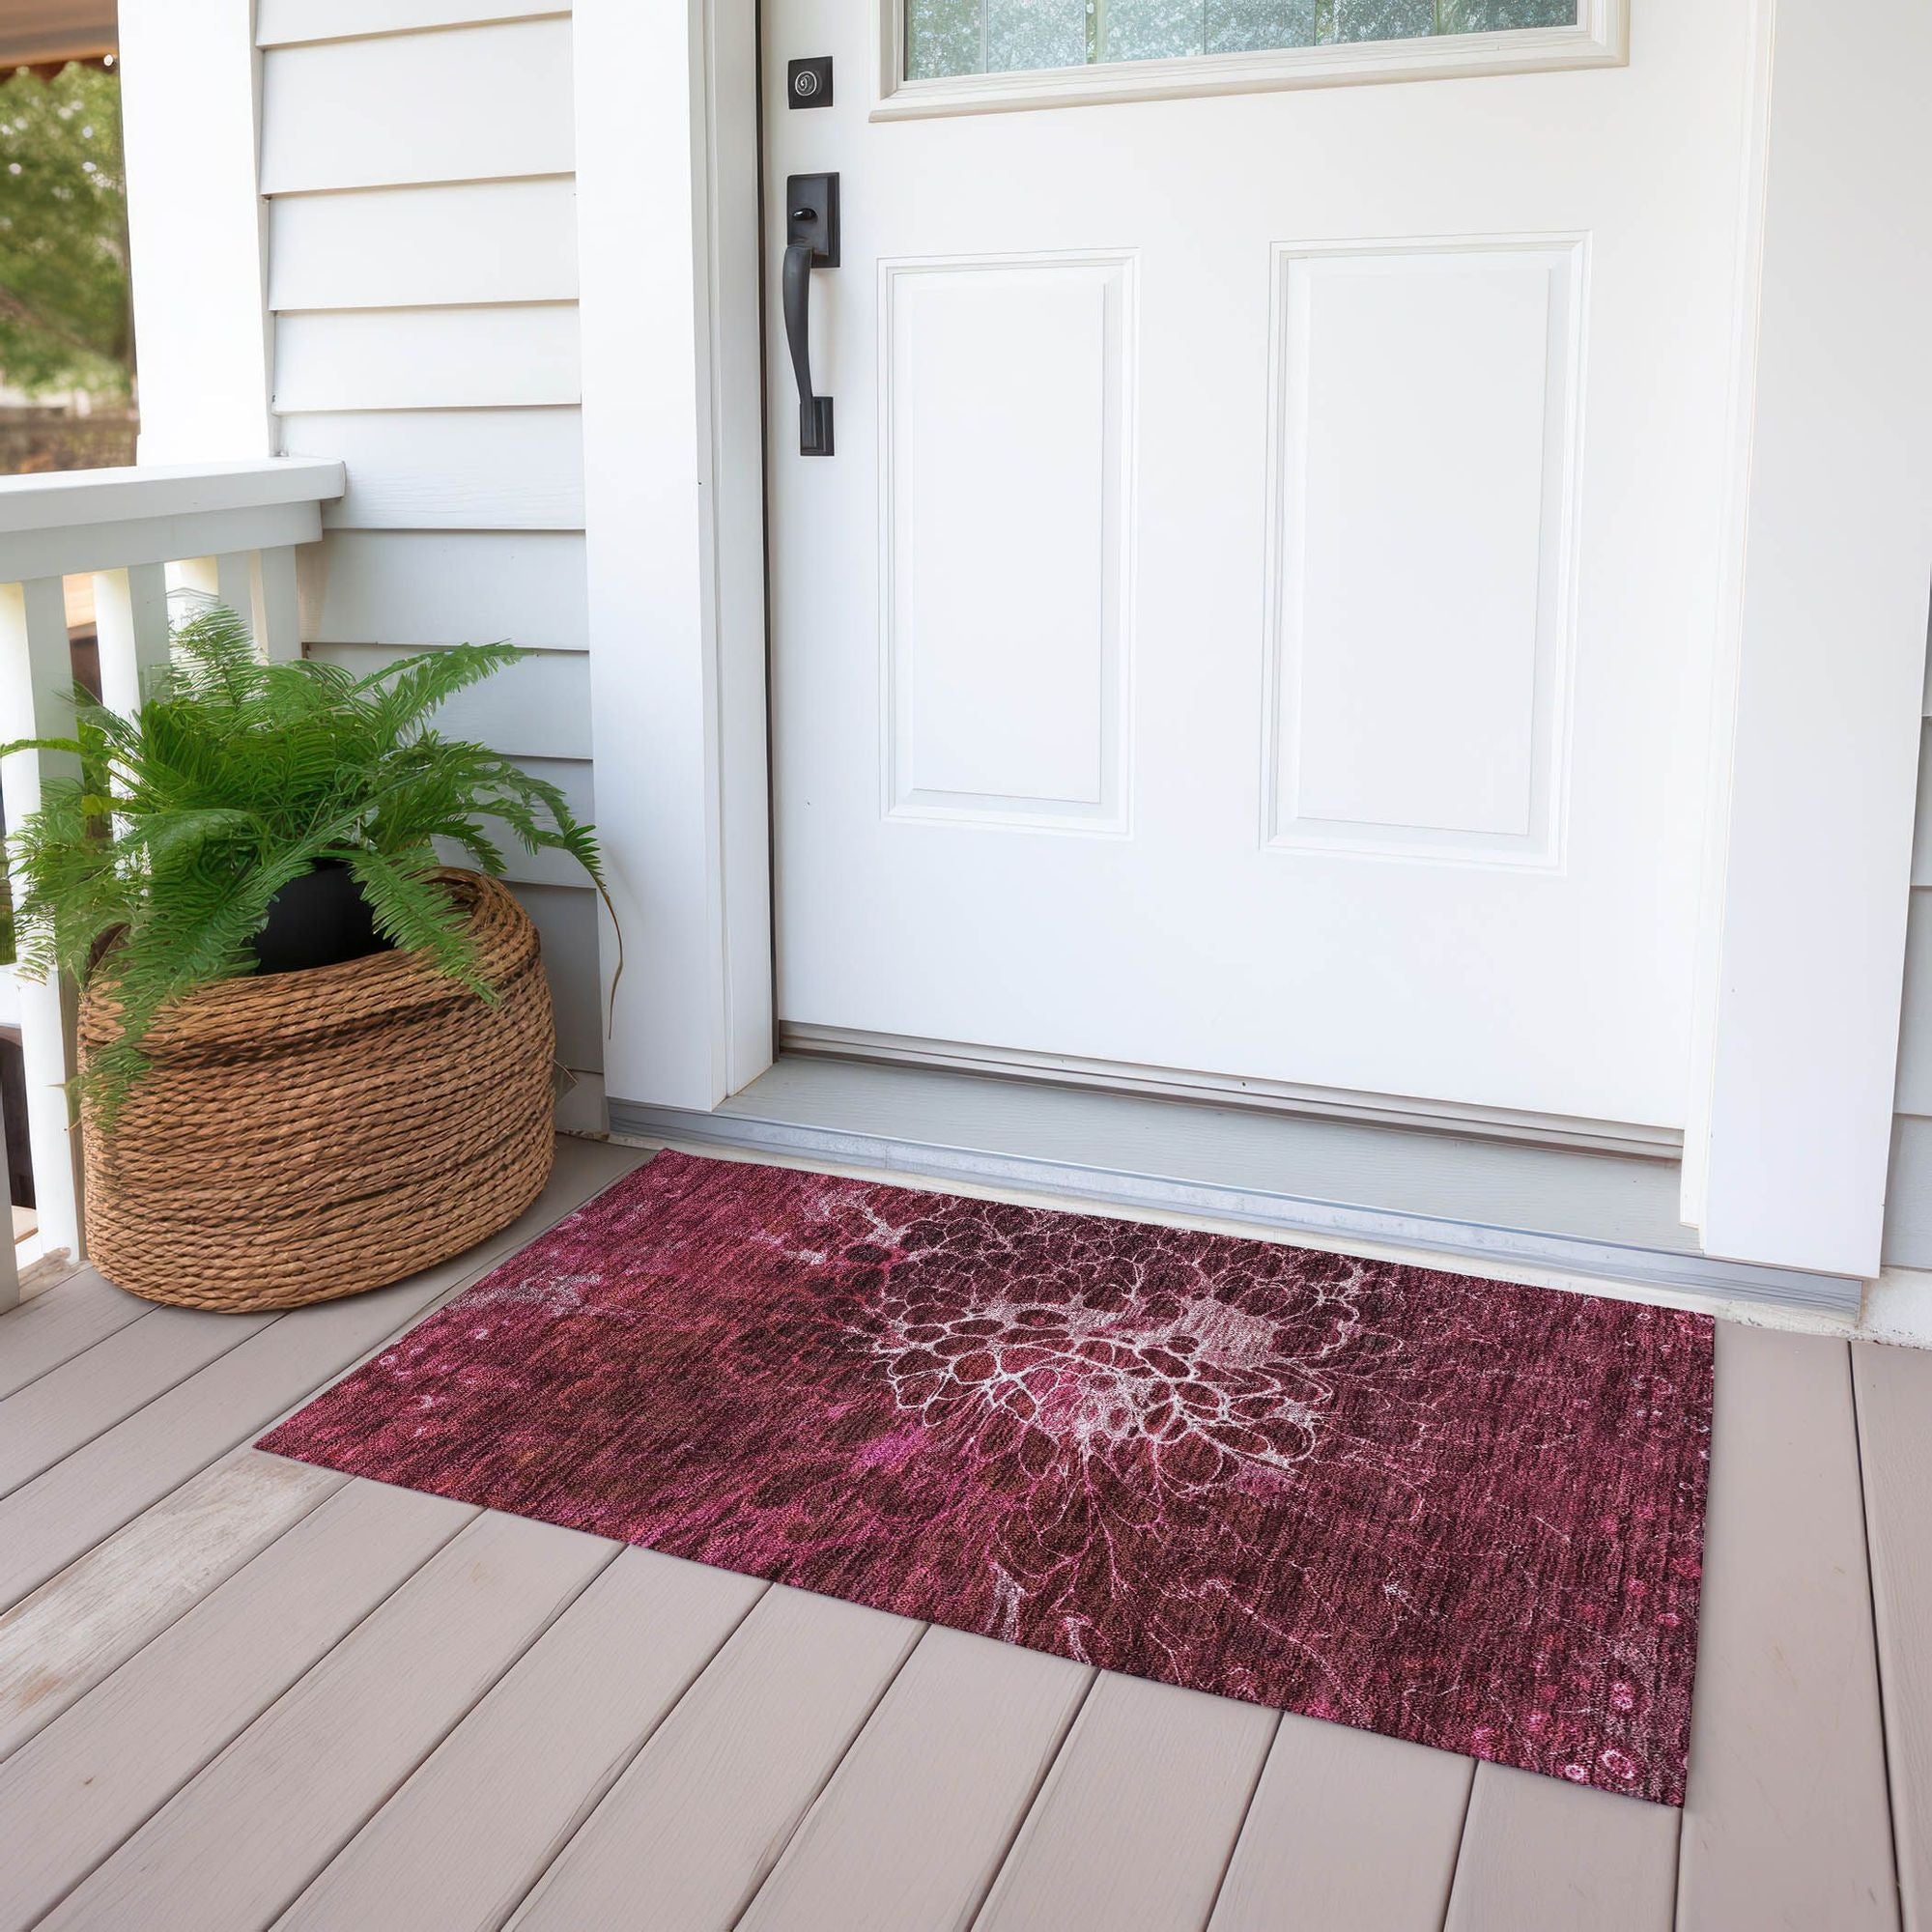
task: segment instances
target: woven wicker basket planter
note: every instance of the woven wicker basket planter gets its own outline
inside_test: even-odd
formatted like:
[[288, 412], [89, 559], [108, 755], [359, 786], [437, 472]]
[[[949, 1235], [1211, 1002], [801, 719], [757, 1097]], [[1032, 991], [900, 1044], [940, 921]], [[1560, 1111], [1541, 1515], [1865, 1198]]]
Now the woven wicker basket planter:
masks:
[[[121, 1287], [154, 1301], [239, 1312], [287, 1308], [372, 1290], [456, 1255], [516, 1218], [542, 1191], [552, 1167], [554, 1024], [535, 928], [506, 889], [473, 872], [444, 875], [468, 905], [480, 970], [500, 997], [488, 1005], [410, 954], [389, 952], [313, 970], [222, 981], [174, 1004], [150, 1032], [153, 1070], [132, 1089], [110, 1133], [83, 1126], [88, 1259]], [[80, 1004], [80, 1051], [108, 1037], [112, 980], [91, 982]]]

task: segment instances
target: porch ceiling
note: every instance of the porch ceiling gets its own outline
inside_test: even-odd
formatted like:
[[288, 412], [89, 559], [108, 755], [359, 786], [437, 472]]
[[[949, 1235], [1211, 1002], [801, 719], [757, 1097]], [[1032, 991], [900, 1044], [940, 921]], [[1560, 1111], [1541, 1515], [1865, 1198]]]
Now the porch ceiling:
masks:
[[116, 11], [112, 0], [12, 0], [0, 14], [0, 73], [21, 67], [58, 64], [76, 59], [90, 59], [116, 52], [118, 42]]

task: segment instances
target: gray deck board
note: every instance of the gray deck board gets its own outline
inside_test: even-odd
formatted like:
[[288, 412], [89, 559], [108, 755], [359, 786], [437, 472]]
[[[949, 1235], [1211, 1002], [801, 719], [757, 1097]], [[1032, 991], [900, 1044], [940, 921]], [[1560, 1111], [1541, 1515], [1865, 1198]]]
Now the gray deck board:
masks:
[[1278, 1725], [1275, 1712], [1147, 1681], [1109, 1674], [1094, 1685], [975, 1924], [976, 1932], [1033, 1932], [1048, 1926], [1126, 1932], [1192, 1932], [1208, 1921]]
[[20, 1932], [52, 1908], [477, 1513], [443, 1499], [357, 1482], [339, 1492], [189, 1611], [86, 1699], [0, 1766], [0, 1818], [36, 1810], [36, 1831], [18, 1835], [0, 1863], [0, 1928]]
[[201, 1310], [157, 1308], [53, 1369], [14, 1394], [0, 1400], [0, 1496], [6, 1495], [235, 1348], [277, 1318], [270, 1315], [227, 1316]]
[[1809, 1932], [1892, 1932], [1898, 1918], [1849, 1352], [1843, 1342], [1720, 1324], [1690, 1783], [1679, 1881], [1679, 1925], [1718, 1931], [1732, 1926]]
[[575, 1143], [541, 1210], [477, 1254], [381, 1296], [296, 1313], [243, 1333], [153, 1315], [83, 1272], [0, 1322], [0, 1468], [38, 1470], [0, 1504], [0, 1580], [31, 1592], [0, 1620], [0, 1927], [283, 1928], [283, 1932], [577, 1932], [635, 1926], [779, 1932], [1457, 1932], [1879, 1931], [1900, 1924], [1892, 1833], [1907, 1932], [1932, 1924], [1932, 1356], [1722, 1327], [1690, 1805], [1682, 1814], [1370, 1735], [1103, 1673], [1050, 1657], [263, 1455], [248, 1439], [637, 1157]]
[[[1481, 1763], [1477, 1769], [1446, 1920], [1448, 1932], [1671, 1932], [1680, 1818], [1678, 1810], [1497, 1765]], [[1753, 1921], [1711, 1919], [1707, 1932], [1744, 1931]]]
[[1348, 1932], [1437, 1932], [1443, 1921], [1475, 1768], [1465, 1757], [1290, 1714], [1282, 1720], [1216, 1905], [1209, 1932], [1279, 1932], [1289, 1926], [1348, 1928]]
[[967, 1922], [984, 1897], [1094, 1677], [1093, 1670], [1060, 1659], [936, 1626], [927, 1630], [740, 1923], [741, 1932], [947, 1932]]
[[343, 1373], [439, 1300], [507, 1254], [638, 1161], [635, 1152], [587, 1143], [566, 1142], [545, 1194], [519, 1221], [458, 1260], [383, 1290], [310, 1307], [299, 1321], [275, 1321], [0, 1502], [0, 1606], [16, 1602], [132, 1518]]
[[764, 1586], [746, 1578], [642, 1550], [626, 1550], [587, 1587], [277, 1922], [283, 1932], [315, 1932], [352, 1926], [362, 1932], [461, 1932], [503, 1922], [603, 1797], [634, 1753], [753, 1605]]
[[0, 1619], [0, 1758], [20, 1745], [62, 1712], [348, 1480], [338, 1474], [250, 1451], [204, 1472], [122, 1529]]
[[85, 1268], [0, 1315], [0, 1397], [7, 1397], [122, 1327], [151, 1312], [151, 1306], [108, 1283], [94, 1270]]
[[1932, 1926], [1932, 1352], [1861, 1345], [1853, 1352], [1884, 1711], [1904, 1924], [1909, 1932], [1927, 1932]]
[[472, 1520], [41, 1921], [49, 1932], [143, 1926], [145, 1932], [253, 1932], [283, 1911], [549, 1624], [617, 1553], [614, 1545], [571, 1530], [491, 1513]]
[[604, 1926], [677, 1928], [677, 1932], [726, 1932], [738, 1919], [904, 1661], [923, 1627], [880, 1612], [787, 1589], [766, 1593], [547, 1872], [511, 1924], [519, 1932], [582, 1932]]

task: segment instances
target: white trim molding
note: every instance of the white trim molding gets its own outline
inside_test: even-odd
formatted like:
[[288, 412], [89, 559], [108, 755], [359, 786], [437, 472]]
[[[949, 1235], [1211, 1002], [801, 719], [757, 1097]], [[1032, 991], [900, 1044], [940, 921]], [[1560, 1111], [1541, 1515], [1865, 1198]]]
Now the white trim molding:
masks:
[[1578, 22], [1572, 25], [1102, 64], [1074, 68], [969, 74], [913, 81], [905, 78], [904, 0], [875, 0], [875, 40], [879, 57], [871, 120], [880, 121], [1100, 102], [1115, 102], [1626, 65], [1629, 46], [1629, 0], [1580, 0]]
[[[766, 800], [755, 14], [753, 0], [638, 6], [631, 0], [580, 0], [573, 17], [577, 98], [599, 108], [577, 116], [585, 542], [597, 817], [619, 931], [602, 919], [603, 980], [610, 1004], [604, 1072], [610, 1092], [637, 1100], [706, 1110], [763, 1071], [772, 1055], [771, 885]], [[652, 76], [649, 102], [638, 111], [609, 111], [613, 75]]]
[[1747, 384], [1740, 412], [1742, 553], [1733, 688], [1719, 693], [1729, 790], [1714, 830], [1700, 1042], [1692, 1075], [1684, 1213], [1713, 1256], [1870, 1278], [1878, 1275], [1899, 1025], [1932, 561], [1932, 362], [1924, 355], [1925, 316], [1932, 311], [1932, 120], [1923, 112], [1922, 76], [1932, 66], [1932, 11], [1920, 0], [1873, 0], [1850, 33], [1839, 0], [1761, 0], [1769, 64], [1760, 91], [1759, 273], [1747, 278]]

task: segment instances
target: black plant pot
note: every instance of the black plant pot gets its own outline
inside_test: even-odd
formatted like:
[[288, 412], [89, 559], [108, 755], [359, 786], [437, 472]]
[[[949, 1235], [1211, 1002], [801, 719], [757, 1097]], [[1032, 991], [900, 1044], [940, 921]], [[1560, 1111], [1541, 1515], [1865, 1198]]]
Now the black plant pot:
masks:
[[267, 923], [252, 942], [261, 974], [273, 974], [336, 964], [388, 949], [391, 943], [377, 930], [371, 910], [352, 873], [340, 861], [322, 861], [312, 871], [286, 884], [270, 900]]

